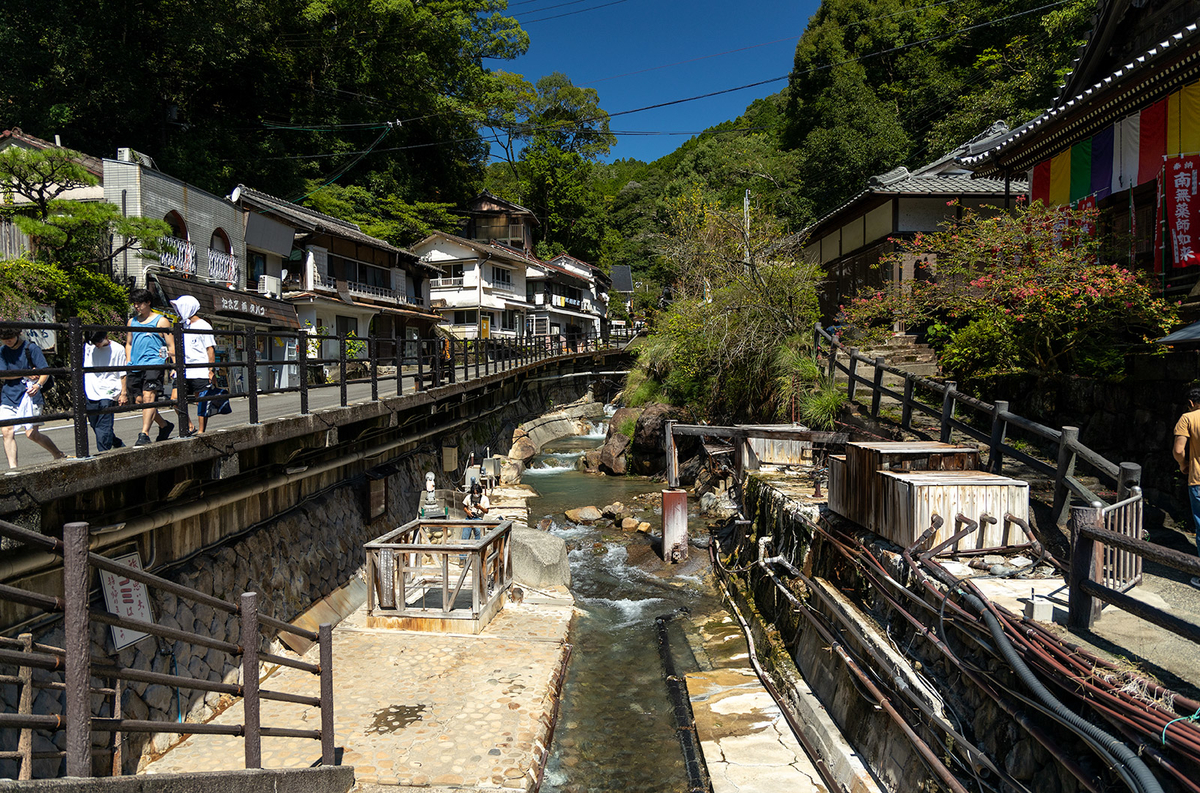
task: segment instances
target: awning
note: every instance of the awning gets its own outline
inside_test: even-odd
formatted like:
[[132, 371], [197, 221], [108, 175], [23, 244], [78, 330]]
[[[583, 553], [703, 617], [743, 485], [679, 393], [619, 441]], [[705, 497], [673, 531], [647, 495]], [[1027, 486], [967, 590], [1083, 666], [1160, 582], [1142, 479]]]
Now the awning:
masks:
[[182, 295], [191, 295], [200, 302], [200, 317], [219, 317], [266, 325], [277, 328], [296, 329], [300, 328], [295, 308], [292, 304], [254, 293], [232, 290], [194, 280], [161, 274], [152, 274], [168, 302]]
[[1157, 340], [1157, 343], [1170, 344], [1193, 343], [1200, 343], [1200, 322], [1196, 322]]

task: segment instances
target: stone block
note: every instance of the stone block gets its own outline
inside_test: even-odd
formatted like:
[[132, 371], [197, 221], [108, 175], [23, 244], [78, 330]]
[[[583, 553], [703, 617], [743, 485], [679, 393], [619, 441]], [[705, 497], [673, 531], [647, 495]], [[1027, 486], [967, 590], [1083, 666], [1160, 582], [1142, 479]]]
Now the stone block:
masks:
[[148, 707], [165, 713], [169, 711], [173, 701], [173, 690], [165, 686], [157, 684], [151, 684], [147, 688], [142, 698]]
[[515, 582], [537, 588], [570, 586], [571, 576], [566, 544], [563, 539], [547, 532], [534, 530], [524, 525], [513, 525], [511, 555]]

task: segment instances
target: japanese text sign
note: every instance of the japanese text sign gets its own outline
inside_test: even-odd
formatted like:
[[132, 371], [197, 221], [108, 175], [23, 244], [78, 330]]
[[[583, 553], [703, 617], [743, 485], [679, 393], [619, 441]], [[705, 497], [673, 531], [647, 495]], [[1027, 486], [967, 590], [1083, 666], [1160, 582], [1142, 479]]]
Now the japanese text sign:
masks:
[[[100, 579], [107, 609], [111, 613], [127, 620], [149, 623], [154, 623], [150, 607], [147, 589], [142, 583], [108, 571], [100, 571]], [[113, 625], [111, 628], [114, 647], [118, 651], [146, 637], [146, 633]], [[141, 571], [140, 555], [136, 552], [113, 559], [114, 562]]]
[[1200, 189], [1200, 156], [1188, 156], [1174, 159], [1167, 168], [1165, 183], [1167, 222], [1176, 266], [1187, 266], [1200, 265], [1200, 256], [1197, 252], [1196, 235], [1192, 235], [1191, 224], [1196, 218], [1196, 211], [1200, 206], [1197, 194]]

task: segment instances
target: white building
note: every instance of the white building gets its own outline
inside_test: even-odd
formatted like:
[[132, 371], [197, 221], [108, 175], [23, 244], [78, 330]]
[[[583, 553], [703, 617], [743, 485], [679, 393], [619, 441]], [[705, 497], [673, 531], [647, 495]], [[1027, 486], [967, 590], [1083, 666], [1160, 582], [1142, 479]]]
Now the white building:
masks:
[[607, 310], [610, 283], [608, 278], [598, 267], [566, 254], [560, 254], [550, 261], [531, 264], [526, 273], [531, 308], [530, 325], [532, 335], [571, 336], [601, 336], [607, 329]]
[[527, 272], [538, 260], [522, 251], [497, 242], [472, 240], [441, 232], [436, 232], [413, 246], [413, 250], [423, 261], [440, 268], [443, 275], [430, 283], [431, 306], [442, 316], [442, 325], [458, 338], [519, 337], [523, 335], [530, 306], [527, 297]]

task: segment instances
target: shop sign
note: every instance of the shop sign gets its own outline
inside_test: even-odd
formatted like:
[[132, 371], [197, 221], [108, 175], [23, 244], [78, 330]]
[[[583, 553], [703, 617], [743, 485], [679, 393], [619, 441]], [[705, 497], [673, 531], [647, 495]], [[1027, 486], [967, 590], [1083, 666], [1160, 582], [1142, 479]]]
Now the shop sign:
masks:
[[[113, 614], [128, 620], [153, 624], [147, 590], [142, 583], [111, 572], [101, 570], [100, 578], [106, 606], [108, 611]], [[120, 650], [146, 637], [146, 633], [121, 627], [110, 625], [115, 649]], [[136, 552], [111, 560], [118, 564], [141, 570], [140, 554]]]
[[1200, 264], [1200, 256], [1197, 252], [1196, 235], [1192, 234], [1191, 223], [1196, 217], [1195, 211], [1198, 205], [1197, 194], [1200, 187], [1200, 175], [1197, 168], [1200, 157], [1190, 156], [1173, 159], [1166, 177], [1167, 220], [1176, 266], [1188, 266]]
[[[38, 346], [44, 352], [52, 352], [56, 350], [57, 336], [57, 331], [50, 329], [29, 329], [25, 332], [28, 339]], [[34, 306], [29, 321], [35, 323], [52, 323], [56, 322], [54, 306]]]
[[268, 313], [267, 307], [238, 293], [232, 293], [228, 295], [214, 295], [214, 309], [218, 312], [233, 312], [252, 315], [259, 317], [267, 317]]

